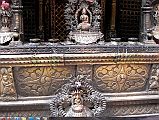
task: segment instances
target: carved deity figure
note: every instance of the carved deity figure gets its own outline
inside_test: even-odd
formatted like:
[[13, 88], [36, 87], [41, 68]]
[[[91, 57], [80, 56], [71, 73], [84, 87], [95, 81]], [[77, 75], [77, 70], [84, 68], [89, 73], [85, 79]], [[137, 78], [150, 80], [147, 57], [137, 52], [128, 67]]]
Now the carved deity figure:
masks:
[[82, 15], [80, 16], [80, 20], [81, 22], [77, 27], [78, 30], [85, 31], [89, 31], [89, 28], [90, 30], [91, 24], [89, 22], [89, 16], [87, 14], [87, 10], [88, 9], [84, 8], [82, 10]]
[[76, 91], [73, 96], [72, 100], [72, 104], [65, 116], [66, 117], [92, 117], [93, 115], [93, 114], [89, 108], [83, 105], [83, 99], [80, 92], [78, 91]]
[[2, 95], [1, 96], [11, 95], [14, 94], [13, 84], [9, 79], [7, 75], [4, 75], [2, 81], [2, 87], [1, 85], [2, 89]]
[[8, 72], [8, 70], [4, 68], [2, 68], [0, 72], [2, 73], [1, 78], [1, 87], [2, 95], [0, 96], [4, 97], [8, 95], [14, 95], [15, 93], [14, 88], [13, 85], [14, 87], [12, 79], [8, 78], [10, 77], [7, 72]]

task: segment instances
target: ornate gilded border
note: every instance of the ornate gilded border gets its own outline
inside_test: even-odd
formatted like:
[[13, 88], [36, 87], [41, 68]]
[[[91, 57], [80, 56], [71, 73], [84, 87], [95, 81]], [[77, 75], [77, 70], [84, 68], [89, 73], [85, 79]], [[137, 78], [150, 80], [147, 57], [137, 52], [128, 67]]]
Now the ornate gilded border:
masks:
[[116, 64], [135, 63], [159, 63], [159, 53], [119, 53], [97, 53], [95, 54], [43, 54], [25, 55], [1, 55], [0, 58], [0, 62], [1, 66], [40, 66], [44, 66], [61, 65], [68, 65], [93, 64]]

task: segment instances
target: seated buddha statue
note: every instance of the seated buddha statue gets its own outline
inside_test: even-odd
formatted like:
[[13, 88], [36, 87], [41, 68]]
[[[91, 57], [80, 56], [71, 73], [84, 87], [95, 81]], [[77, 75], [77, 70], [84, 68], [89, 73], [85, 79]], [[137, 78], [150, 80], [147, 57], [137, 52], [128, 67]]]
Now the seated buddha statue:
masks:
[[80, 17], [81, 24], [80, 22], [78, 26], [77, 25], [77, 30], [85, 31], [89, 31], [89, 30], [91, 26], [91, 24], [89, 22], [89, 18], [87, 14], [87, 10], [88, 9], [84, 8], [82, 10], [82, 15]]

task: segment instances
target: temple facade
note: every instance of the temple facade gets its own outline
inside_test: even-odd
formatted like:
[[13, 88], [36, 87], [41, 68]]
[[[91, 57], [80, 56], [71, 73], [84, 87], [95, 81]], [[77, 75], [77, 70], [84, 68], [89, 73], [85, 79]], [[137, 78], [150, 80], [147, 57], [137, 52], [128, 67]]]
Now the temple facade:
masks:
[[115, 118], [120, 117], [142, 117], [159, 115], [159, 35], [159, 4], [158, 0], [114, 0], [110, 1], [106, 0], [1, 0], [0, 9], [0, 89], [0, 119], [40, 119], [50, 119], [56, 117], [102, 117], [104, 118], [111, 117]]

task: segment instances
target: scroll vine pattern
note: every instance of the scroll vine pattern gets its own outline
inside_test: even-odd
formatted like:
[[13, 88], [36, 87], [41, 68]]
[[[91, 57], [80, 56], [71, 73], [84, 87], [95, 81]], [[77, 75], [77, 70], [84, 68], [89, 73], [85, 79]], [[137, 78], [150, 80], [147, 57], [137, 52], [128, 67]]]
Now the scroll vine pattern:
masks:
[[109, 65], [105, 66], [99, 66], [95, 68], [95, 82], [96, 82], [99, 89], [111, 92], [122, 92], [135, 91], [143, 89], [146, 85], [148, 77], [148, 73], [150, 68], [149, 66], [141, 65]]
[[22, 96], [31, 96], [48, 95], [52, 95], [56, 90], [57, 89], [66, 82], [66, 79], [74, 77], [73, 72], [74, 74], [73, 69], [71, 66], [70, 68], [64, 67], [23, 67], [21, 68], [16, 68], [14, 73], [16, 81], [18, 88], [17, 86], [18, 92], [18, 94]]

